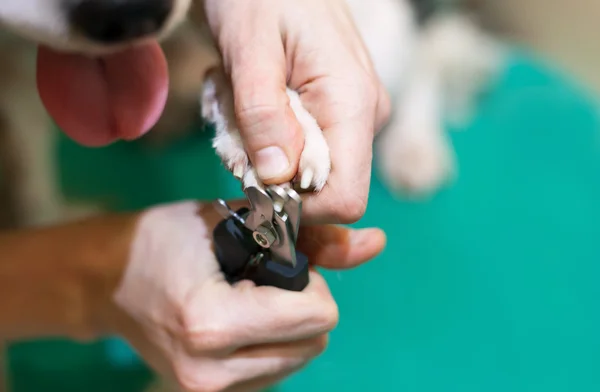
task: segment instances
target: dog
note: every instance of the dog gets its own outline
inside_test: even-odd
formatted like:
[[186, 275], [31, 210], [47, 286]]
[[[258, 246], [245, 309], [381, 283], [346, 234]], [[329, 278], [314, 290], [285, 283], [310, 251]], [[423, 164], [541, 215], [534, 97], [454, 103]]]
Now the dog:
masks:
[[[107, 107], [102, 94], [118, 94], [101, 90], [92, 62], [81, 55], [102, 57], [104, 69], [122, 83], [131, 83], [124, 71], [134, 72], [141, 64], [132, 63], [126, 54], [135, 50], [146, 50], [146, 60], [160, 62], [159, 50], [149, 42], [163, 41], [163, 51], [170, 55], [170, 89], [166, 113], [158, 114], [154, 100], [140, 109], [146, 121], [157, 122], [153, 134], [157, 141], [184, 122], [193, 121], [198, 112], [217, 129], [212, 145], [227, 168], [246, 185], [261, 185], [243, 147], [233, 113], [231, 86], [221, 68], [218, 53], [204, 25], [193, 22], [203, 18], [187, 18], [191, 8], [192, 15], [199, 15], [191, 0], [22, 0], [0, 2], [0, 22], [7, 32], [0, 37], [0, 49], [5, 53], [0, 81], [0, 143], [5, 199], [19, 207], [6, 220], [27, 225], [54, 223], [65, 218], [97, 213], [98, 207], [83, 206], [72, 212], [56, 187], [52, 151], [52, 134], [48, 131], [49, 111], [64, 130], [83, 119], [76, 116], [83, 114], [92, 120], [94, 144], [101, 144], [105, 126], [126, 126], [131, 119], [116, 107]], [[478, 93], [500, 67], [502, 55], [498, 45], [463, 10], [439, 12], [441, 0], [347, 0], [380, 77], [393, 99], [394, 111], [392, 119], [376, 142], [376, 154], [385, 180], [393, 189], [426, 195], [450, 179], [454, 171], [453, 151], [443, 129], [443, 117], [450, 112], [459, 120], [468, 119]], [[297, 92], [287, 89], [290, 105], [304, 130], [305, 146], [301, 157], [298, 180], [300, 188], [320, 190], [325, 186], [331, 169], [328, 147], [317, 122], [303, 106]], [[69, 96], [71, 81], [61, 78], [65, 70], [97, 94], [78, 97]], [[63, 113], [60, 102], [75, 98], [81, 113]], [[151, 86], [141, 94], [164, 100], [164, 86]], [[115, 97], [115, 101], [128, 106], [130, 97]], [[35, 45], [39, 45], [36, 83]], [[183, 75], [195, 75], [191, 84]], [[467, 6], [463, 1], [453, 7]], [[121, 129], [129, 139], [128, 129]]]

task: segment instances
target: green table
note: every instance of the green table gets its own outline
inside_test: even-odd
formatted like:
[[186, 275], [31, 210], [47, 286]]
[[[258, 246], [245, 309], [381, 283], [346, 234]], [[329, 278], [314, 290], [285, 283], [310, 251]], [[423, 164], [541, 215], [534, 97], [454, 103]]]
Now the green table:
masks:
[[[591, 100], [569, 82], [516, 53], [498, 86], [483, 100], [480, 113], [467, 131], [451, 134], [459, 158], [460, 176], [455, 185], [424, 204], [394, 199], [374, 175], [368, 211], [359, 226], [377, 225], [385, 229], [389, 237], [388, 249], [374, 262], [352, 271], [326, 274], [339, 305], [342, 321], [332, 336], [330, 348], [305, 370], [279, 386], [279, 392], [316, 391], [491, 392], [600, 391], [600, 142], [600, 121]], [[239, 195], [236, 184], [220, 166], [209, 146], [208, 135], [199, 135], [174, 146], [157, 158], [138, 143], [118, 145], [89, 152], [63, 139], [61, 146], [65, 188], [75, 196], [103, 196], [123, 210], [171, 200]], [[136, 364], [124, 370], [110, 364], [100, 343], [88, 347], [62, 342], [36, 342], [12, 347], [16, 392], [67, 391], [137, 391], [150, 376], [146, 369]], [[215, 173], [207, 183], [207, 172]]]

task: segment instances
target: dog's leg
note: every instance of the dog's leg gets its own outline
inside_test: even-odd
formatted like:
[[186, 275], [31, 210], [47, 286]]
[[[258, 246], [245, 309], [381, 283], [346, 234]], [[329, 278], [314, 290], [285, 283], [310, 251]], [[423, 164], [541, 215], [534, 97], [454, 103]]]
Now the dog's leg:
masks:
[[456, 125], [463, 124], [471, 119], [477, 95], [499, 68], [501, 56], [497, 45], [478, 28], [472, 20], [461, 14], [446, 14], [434, 18], [424, 28], [418, 41], [415, 59], [404, 94], [398, 102], [393, 119], [378, 144], [382, 170], [384, 175], [393, 188], [418, 196], [429, 194], [450, 180], [455, 172], [454, 153], [444, 130], [443, 121], [446, 117]]
[[[202, 116], [208, 121], [214, 124], [216, 129], [216, 134], [213, 140], [213, 147], [228, 169], [238, 178], [242, 179], [244, 187], [262, 185], [248, 158], [236, 123], [233, 104], [233, 97], [231, 85], [221, 70], [216, 69], [207, 74], [201, 97]], [[287, 93], [290, 100], [290, 105], [304, 132], [305, 142], [298, 171], [300, 184], [303, 189], [313, 188], [317, 191], [321, 190], [326, 183], [330, 170], [330, 162], [329, 149], [321, 130], [316, 121], [303, 106], [297, 93], [288, 88]]]
[[503, 64], [504, 50], [501, 44], [489, 35], [477, 24], [475, 20], [464, 13], [455, 12], [442, 14], [432, 19], [424, 31], [424, 44], [441, 71], [444, 90], [443, 106], [444, 114], [452, 124], [458, 127], [463, 126], [472, 119], [477, 104], [476, 100], [482, 91], [489, 86], [494, 77], [498, 75]]
[[446, 170], [450, 166], [451, 158], [442, 132], [440, 128], [441, 104], [441, 74], [434, 60], [426, 57], [421, 32], [417, 25], [417, 14], [413, 3], [406, 0], [377, 0], [368, 2], [363, 0], [347, 0], [365, 43], [368, 48], [379, 76], [394, 101], [394, 110], [392, 121], [383, 131], [377, 142], [376, 153], [385, 178], [392, 187], [414, 192], [424, 192], [435, 187], [448, 174]]
[[440, 71], [434, 61], [423, 53], [419, 47], [413, 70], [410, 74], [402, 97], [398, 99], [391, 122], [377, 141], [377, 154], [383, 174], [388, 184], [395, 190], [401, 190], [410, 194], [422, 195], [431, 192], [450, 176], [453, 166], [452, 152], [440, 123], [442, 91]]

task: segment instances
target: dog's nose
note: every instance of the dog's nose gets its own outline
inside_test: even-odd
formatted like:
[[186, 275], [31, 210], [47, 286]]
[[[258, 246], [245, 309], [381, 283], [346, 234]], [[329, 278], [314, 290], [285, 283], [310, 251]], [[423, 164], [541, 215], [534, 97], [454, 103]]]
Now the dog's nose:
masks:
[[116, 43], [146, 36], [159, 31], [163, 26], [172, 9], [173, 0], [81, 0], [72, 6], [69, 12], [70, 25], [89, 39], [103, 43]]

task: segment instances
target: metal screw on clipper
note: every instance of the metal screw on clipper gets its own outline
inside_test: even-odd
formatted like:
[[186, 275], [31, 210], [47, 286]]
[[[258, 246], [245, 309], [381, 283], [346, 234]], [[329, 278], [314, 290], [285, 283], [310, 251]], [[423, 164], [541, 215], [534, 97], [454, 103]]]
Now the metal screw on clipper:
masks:
[[257, 244], [264, 248], [269, 248], [276, 242], [277, 238], [276, 232], [275, 232], [265, 225], [263, 224], [258, 227], [253, 233], [253, 237]]

